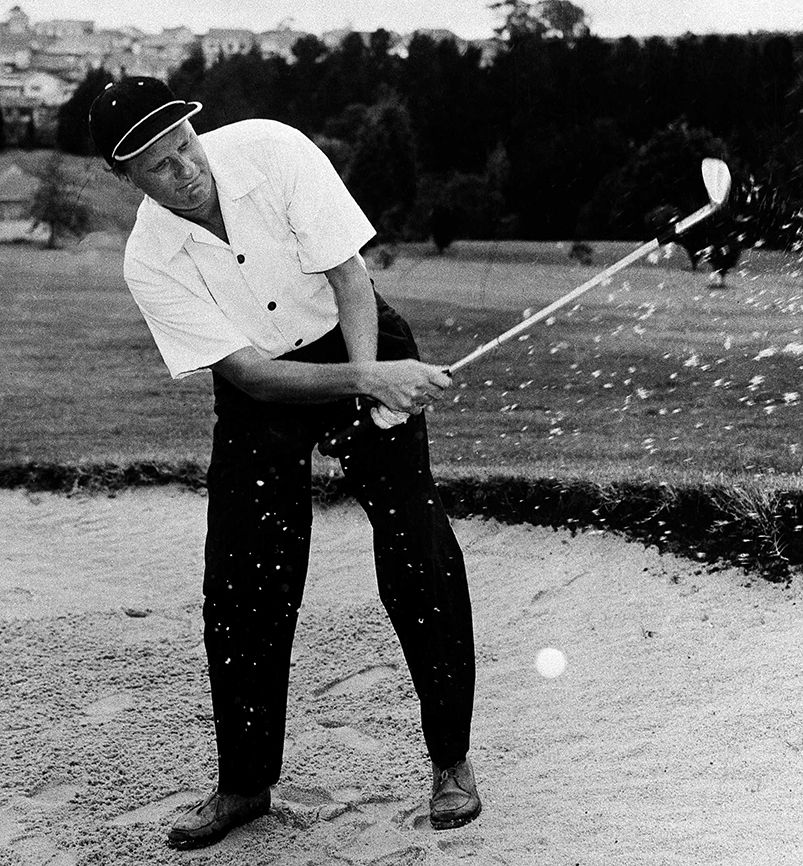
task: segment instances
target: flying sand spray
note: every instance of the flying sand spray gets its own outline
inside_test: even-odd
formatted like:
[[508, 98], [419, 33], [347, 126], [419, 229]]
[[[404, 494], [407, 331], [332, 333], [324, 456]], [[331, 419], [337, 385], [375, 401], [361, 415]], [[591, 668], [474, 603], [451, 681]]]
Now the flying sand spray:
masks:
[[[731, 190], [731, 174], [726, 164], [719, 159], [705, 158], [701, 164], [702, 177], [709, 199], [708, 203], [684, 219], [669, 223], [660, 235], [645, 243], [592, 278], [542, 309], [524, 319], [516, 325], [453, 363], [444, 371], [451, 375], [485, 355], [510, 339], [531, 329], [534, 325], [596, 286], [608, 281], [610, 277], [635, 262], [676, 239], [695, 225], [708, 218], [725, 204]], [[340, 453], [373, 425], [383, 429], [389, 429], [407, 420], [408, 414], [395, 412], [381, 404], [372, 406], [370, 410], [361, 414], [351, 427], [336, 434], [324, 443], [323, 452], [329, 454]]]
[[[608, 281], [611, 276], [666, 244], [671, 242], [695, 225], [708, 218], [725, 204], [731, 190], [731, 176], [727, 165], [722, 160], [707, 158], [702, 161], [702, 176], [709, 200], [707, 204], [684, 219], [668, 224], [659, 236], [645, 243], [589, 280], [490, 341], [478, 347], [449, 366], [446, 371], [451, 375], [477, 360], [512, 338], [527, 331], [534, 325], [591, 289]], [[340, 453], [373, 426], [389, 429], [406, 421], [409, 415], [394, 412], [381, 404], [370, 407], [369, 413], [362, 413], [352, 427], [337, 434], [325, 443], [325, 453]], [[535, 670], [546, 679], [555, 679], [565, 671], [567, 664], [566, 656], [559, 648], [545, 646], [535, 656]]]

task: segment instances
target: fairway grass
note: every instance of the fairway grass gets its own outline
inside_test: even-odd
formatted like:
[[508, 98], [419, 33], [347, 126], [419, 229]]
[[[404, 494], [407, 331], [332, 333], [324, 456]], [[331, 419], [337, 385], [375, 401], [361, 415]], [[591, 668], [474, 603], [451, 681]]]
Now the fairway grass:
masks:
[[[528, 337], [514, 340], [456, 374], [454, 389], [429, 417], [435, 475], [454, 486], [483, 482], [487, 490], [516, 478], [532, 490], [544, 483], [591, 485], [599, 491], [643, 489], [740, 491], [741, 500], [802, 492], [803, 268], [789, 255], [751, 251], [723, 289], [710, 290], [704, 273], [692, 273], [679, 253], [634, 266], [536, 327]], [[0, 410], [3, 420], [0, 462], [7, 484], [26, 466], [32, 478], [41, 467], [162, 467], [157, 472], [201, 476], [208, 458], [213, 420], [208, 373], [172, 382], [123, 283], [120, 248], [93, 249], [86, 243], [61, 251], [45, 251], [22, 245], [0, 246]], [[636, 244], [596, 244], [594, 265], [583, 267], [569, 259], [564, 244], [462, 242], [439, 257], [424, 245], [402, 247], [389, 270], [375, 272], [378, 289], [411, 323], [425, 360], [448, 364], [573, 288], [632, 248]], [[315, 470], [323, 476], [338, 474], [334, 464], [320, 458]], [[479, 514], [482, 496], [472, 494]]]

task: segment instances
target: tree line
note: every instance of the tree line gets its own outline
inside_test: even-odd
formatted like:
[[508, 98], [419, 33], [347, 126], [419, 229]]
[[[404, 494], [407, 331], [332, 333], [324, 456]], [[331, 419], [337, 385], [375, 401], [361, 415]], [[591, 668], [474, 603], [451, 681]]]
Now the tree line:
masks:
[[[803, 201], [803, 35], [685, 36], [670, 41], [662, 38], [602, 40], [589, 32], [580, 7], [553, 1], [553, 8], [571, 15], [563, 27], [527, 16], [527, 3], [495, 3], [506, 12], [499, 50], [489, 62], [475, 45], [461, 51], [455, 42], [415, 33], [403, 58], [392, 53], [390, 35], [380, 28], [367, 39], [353, 32], [332, 50], [311, 34], [296, 41], [292, 61], [252, 53], [220, 58], [208, 67], [197, 49], [170, 75], [169, 84], [180, 97], [203, 102], [204, 110], [192, 119], [198, 133], [245, 118], [269, 117], [294, 125], [312, 137], [327, 154], [384, 238], [422, 239], [439, 224], [446, 236], [482, 238], [642, 238], [648, 213], [661, 205], [687, 211], [700, 205], [699, 157], [722, 156], [751, 189], [782, 190], [786, 201]], [[89, 103], [112, 77], [103, 69], [90, 72], [61, 113], [57, 140], [64, 151], [91, 153], [85, 119]]]

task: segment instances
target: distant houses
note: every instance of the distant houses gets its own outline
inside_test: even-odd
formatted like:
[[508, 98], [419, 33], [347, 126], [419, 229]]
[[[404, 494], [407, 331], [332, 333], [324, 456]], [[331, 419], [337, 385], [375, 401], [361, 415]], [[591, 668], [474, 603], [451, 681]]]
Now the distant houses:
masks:
[[[256, 50], [263, 57], [277, 56], [294, 63], [293, 47], [299, 39], [310, 34], [294, 29], [287, 20], [273, 30], [256, 33], [245, 29], [213, 28], [203, 35], [196, 35], [187, 27], [166, 28], [159, 34], [150, 34], [133, 27], [100, 30], [92, 20], [60, 19], [33, 23], [20, 5], [13, 5], [0, 25], [0, 103], [7, 145], [53, 146], [55, 139], [59, 107], [68, 100], [88, 71], [102, 67], [116, 77], [127, 75], [148, 75], [164, 79], [189, 55], [194, 46], [199, 45], [208, 66], [221, 58]], [[452, 39], [462, 51], [469, 45], [479, 46], [484, 62], [499, 48], [496, 40], [465, 41], [446, 30], [421, 31], [436, 40]], [[404, 58], [412, 36], [389, 32], [389, 52]], [[351, 30], [333, 30], [318, 37], [329, 50], [336, 49]], [[372, 33], [359, 33], [365, 45], [369, 44]]]
[[33, 199], [40, 185], [39, 179], [27, 173], [13, 162], [9, 167], [0, 172], [0, 222], [16, 222], [26, 220], [30, 223], [30, 210]]
[[3, 116], [5, 139], [7, 146], [50, 146], [55, 143], [59, 107], [69, 98], [73, 90], [69, 82], [56, 75], [38, 70], [29, 70], [24, 73], [0, 72], [0, 108]]
[[0, 242], [42, 241], [46, 238], [41, 228], [34, 229], [31, 214], [31, 207], [41, 183], [39, 179], [29, 174], [16, 164], [13, 163], [0, 172]]

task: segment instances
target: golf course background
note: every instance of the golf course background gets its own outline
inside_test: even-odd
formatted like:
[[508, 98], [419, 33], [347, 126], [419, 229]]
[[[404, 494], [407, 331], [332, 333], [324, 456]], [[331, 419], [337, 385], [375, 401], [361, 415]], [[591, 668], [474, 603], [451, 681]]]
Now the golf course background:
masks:
[[[725, 558], [774, 576], [787, 577], [803, 560], [803, 446], [800, 421], [803, 382], [803, 268], [798, 255], [750, 249], [722, 288], [709, 288], [705, 272], [692, 272], [682, 250], [669, 248], [625, 271], [540, 325], [457, 374], [454, 389], [429, 417], [434, 470], [452, 514], [484, 513], [506, 520], [575, 526], [604, 525], [710, 562]], [[172, 382], [122, 279], [122, 249], [139, 196], [91, 160], [75, 159], [71, 170], [85, 173], [83, 188], [93, 204], [93, 233], [62, 250], [48, 250], [26, 243], [0, 245], [0, 404], [4, 435], [0, 444], [0, 484], [70, 490], [177, 481], [202, 487], [213, 423], [209, 373]], [[570, 257], [571, 243], [464, 240], [440, 255], [428, 244], [406, 244], [388, 251], [391, 265], [381, 269], [374, 249], [367, 252], [379, 291], [411, 322], [424, 360], [448, 364], [581, 283], [634, 248], [635, 243], [595, 242], [589, 265]], [[343, 494], [336, 462], [320, 458], [314, 464], [321, 496]], [[24, 154], [33, 163], [44, 155]]]

